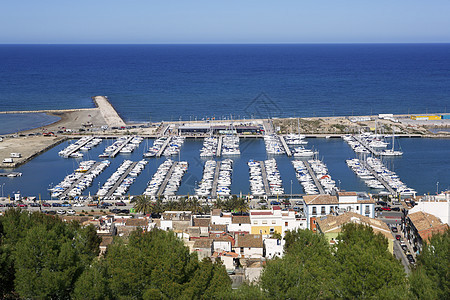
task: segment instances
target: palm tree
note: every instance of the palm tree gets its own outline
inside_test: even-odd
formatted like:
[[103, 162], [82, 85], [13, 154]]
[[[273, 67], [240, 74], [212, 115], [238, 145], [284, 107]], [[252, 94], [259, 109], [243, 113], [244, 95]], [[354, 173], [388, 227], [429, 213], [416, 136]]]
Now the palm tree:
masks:
[[145, 214], [151, 213], [153, 210], [154, 205], [153, 204], [150, 197], [146, 195], [140, 195], [138, 196], [133, 198], [130, 202], [131, 203], [134, 205], [134, 209], [138, 212]]

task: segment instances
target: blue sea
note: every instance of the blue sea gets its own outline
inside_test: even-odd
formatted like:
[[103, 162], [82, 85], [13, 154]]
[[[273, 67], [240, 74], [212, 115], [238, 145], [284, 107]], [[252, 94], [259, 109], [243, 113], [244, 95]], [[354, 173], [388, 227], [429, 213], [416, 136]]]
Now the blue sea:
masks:
[[[450, 107], [450, 44], [344, 44], [312, 45], [0, 45], [0, 111], [82, 108], [93, 107], [91, 96], [106, 95], [119, 113], [126, 121], [190, 120], [211, 117], [218, 119], [261, 117], [300, 117], [389, 113], [399, 114], [416, 113], [445, 113]], [[384, 161], [408, 185], [422, 194], [450, 188], [450, 139], [399, 139], [405, 155]], [[68, 144], [63, 143], [15, 170], [25, 174], [20, 178], [0, 178], [5, 195], [19, 190], [24, 194], [48, 198], [47, 189], [61, 180], [76, 168], [77, 160], [60, 158], [56, 153]], [[333, 178], [341, 181], [341, 188], [348, 190], [368, 190], [345, 164], [345, 160], [356, 156], [341, 139], [311, 139], [309, 146], [318, 149]], [[241, 156], [235, 158], [232, 189], [233, 193], [248, 193], [248, 159], [266, 159], [263, 140], [241, 140]], [[183, 146], [180, 158], [188, 161], [190, 165], [180, 188], [179, 194], [191, 193], [202, 176], [203, 161], [199, 158], [200, 140], [189, 140]], [[293, 193], [302, 193], [301, 187], [297, 182], [289, 157], [277, 157], [286, 193], [290, 193], [291, 181]], [[119, 155], [86, 192], [94, 193], [107, 179], [124, 159], [140, 160], [145, 147], [144, 142], [137, 151], [129, 156]], [[131, 188], [131, 194], [142, 193], [147, 182], [164, 159], [153, 159]], [[10, 115], [0, 115], [1, 134], [18, 131], [24, 120]], [[41, 114], [27, 123], [25, 129], [39, 126], [52, 120]], [[90, 158], [94, 160], [110, 141], [90, 151]]]
[[450, 107], [450, 44], [303, 44], [299, 45], [0, 45], [0, 110], [24, 110], [78, 108], [93, 107], [91, 96], [106, 95], [126, 121], [151, 121], [188, 119], [210, 117], [222, 118], [265, 117], [297, 117], [343, 115], [363, 115], [381, 113], [421, 113], [446, 112]]

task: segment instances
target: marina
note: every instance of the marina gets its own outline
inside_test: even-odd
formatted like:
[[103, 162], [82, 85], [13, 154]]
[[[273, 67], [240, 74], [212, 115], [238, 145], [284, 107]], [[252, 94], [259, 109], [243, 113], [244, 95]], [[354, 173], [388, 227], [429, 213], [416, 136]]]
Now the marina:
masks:
[[213, 199], [217, 198], [217, 189], [219, 177], [220, 171], [221, 162], [219, 161], [216, 162], [216, 166], [214, 168], [214, 173], [213, 180], [211, 188], [211, 196]]
[[287, 143], [286, 142], [284, 137], [283, 136], [279, 136], [279, 138], [284, 148], [284, 150], [287, 156], [290, 157], [292, 156], [292, 153]]
[[60, 156], [65, 158], [72, 157], [82, 157], [83, 155], [84, 154], [78, 152], [81, 148], [86, 146], [89, 143], [94, 140], [94, 137], [82, 137], [74, 143], [69, 145], [69, 146], [62, 150], [58, 153]]
[[303, 162], [308, 172], [310, 177], [311, 177], [315, 185], [319, 192], [319, 194], [325, 194], [325, 192], [316, 175], [310, 165], [309, 161], [305, 161]]

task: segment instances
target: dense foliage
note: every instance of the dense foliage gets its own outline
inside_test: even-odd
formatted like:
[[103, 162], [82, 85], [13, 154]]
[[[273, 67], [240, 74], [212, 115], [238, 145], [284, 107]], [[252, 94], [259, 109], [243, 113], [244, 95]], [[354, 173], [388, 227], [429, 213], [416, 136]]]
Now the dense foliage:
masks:
[[83, 227], [76, 223], [64, 223], [59, 218], [37, 213], [22, 212], [18, 210], [8, 210], [4, 216], [0, 217], [0, 298], [70, 299], [118, 299], [123, 298], [152, 299], [185, 298], [190, 299], [218, 297], [231, 294], [231, 282], [222, 263], [212, 263], [209, 259], [199, 262], [196, 254], [190, 254], [188, 249], [173, 233], [155, 229], [149, 232], [136, 231], [132, 233], [126, 243], [120, 237], [111, 246], [104, 257], [98, 258], [99, 240], [93, 226]]
[[374, 234], [371, 228], [354, 224], [344, 225], [342, 232], [338, 237], [339, 243], [334, 247], [330, 247], [324, 236], [315, 234], [308, 230], [297, 230], [286, 235], [285, 256], [281, 259], [276, 259], [268, 263], [261, 277], [261, 287], [269, 298], [286, 299], [325, 299], [344, 298], [349, 299], [362, 298], [379, 299], [394, 298], [403, 299], [408, 297], [407, 278], [402, 266], [387, 250], [388, 244], [386, 239], [383, 235]]
[[221, 299], [388, 299], [449, 299], [450, 235], [448, 231], [444, 234], [433, 236], [418, 258], [418, 264], [408, 279], [402, 265], [387, 251], [387, 241], [384, 236], [374, 233], [370, 227], [353, 224], [346, 225], [337, 239], [338, 243], [331, 248], [325, 237], [308, 230], [299, 230], [286, 233], [285, 257], [268, 261], [259, 282], [251, 285], [245, 284], [236, 290], [231, 290], [231, 281], [223, 265], [208, 259], [198, 261], [196, 253], [191, 253], [173, 233], [155, 229], [149, 232], [134, 231], [127, 240], [117, 237], [104, 256], [98, 257], [99, 241], [93, 226], [82, 227], [77, 223], [64, 223], [59, 218], [42, 214], [8, 210], [0, 219], [0, 298], [59, 299]]

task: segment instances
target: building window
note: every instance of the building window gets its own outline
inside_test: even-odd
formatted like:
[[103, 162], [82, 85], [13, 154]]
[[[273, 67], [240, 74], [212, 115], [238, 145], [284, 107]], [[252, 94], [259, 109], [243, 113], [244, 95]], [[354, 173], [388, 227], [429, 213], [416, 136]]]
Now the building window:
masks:
[[359, 206], [357, 206], [356, 208], [357, 212], [359, 210]]
[[367, 205], [365, 207], [365, 214], [368, 215], [370, 214], [370, 207], [371, 206]]
[[276, 224], [276, 221], [274, 220], [272, 220], [272, 224]]
[[262, 224], [267, 224], [267, 221], [262, 221]]
[[257, 225], [258, 223], [258, 221], [253, 221], [253, 224]]
[[317, 209], [314, 205], [314, 207], [312, 207], [312, 214], [315, 215], [317, 214]]
[[325, 206], [322, 206], [321, 209], [321, 214], [324, 215], [326, 214], [326, 210]]

